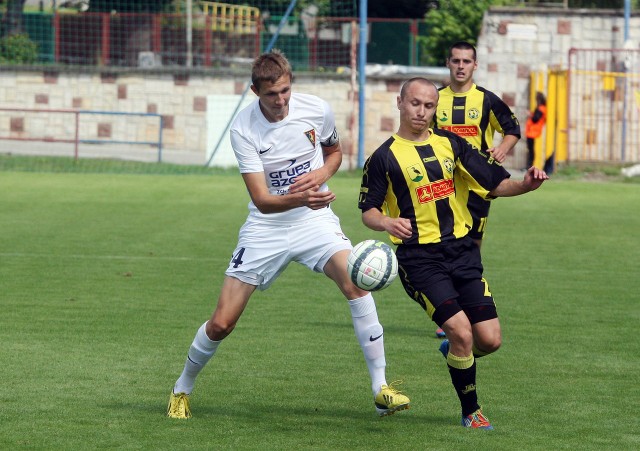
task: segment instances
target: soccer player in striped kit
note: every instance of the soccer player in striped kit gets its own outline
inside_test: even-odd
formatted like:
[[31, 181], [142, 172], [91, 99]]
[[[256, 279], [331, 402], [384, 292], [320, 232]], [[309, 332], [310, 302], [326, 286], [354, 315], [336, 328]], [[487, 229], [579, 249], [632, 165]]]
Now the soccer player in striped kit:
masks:
[[[446, 64], [450, 72], [450, 84], [440, 89], [440, 94], [437, 111], [434, 120], [435, 127], [451, 131], [464, 138], [480, 151], [489, 153], [490, 157], [501, 163], [505, 161], [507, 155], [516, 144], [521, 136], [520, 125], [516, 117], [504, 101], [492, 92], [475, 84], [473, 78], [477, 65], [476, 48], [466, 41], [458, 41], [450, 47]], [[469, 196], [469, 207], [473, 220], [472, 228], [469, 234], [480, 248], [483, 239], [491, 203], [472, 192]], [[493, 138], [496, 133], [501, 134], [503, 138], [500, 144], [494, 147]], [[443, 339], [446, 335], [439, 327], [435, 334]]]
[[449, 131], [430, 128], [438, 103], [438, 88], [428, 79], [417, 77], [404, 82], [397, 100], [400, 117], [400, 128], [370, 156], [364, 165], [359, 202], [363, 223], [373, 230], [387, 232], [397, 248], [400, 278], [407, 294], [421, 306], [432, 320], [445, 331], [448, 339], [443, 341], [439, 351], [445, 356], [452, 383], [460, 401], [462, 425], [469, 428], [494, 429], [479, 407], [476, 389], [476, 358], [496, 351], [501, 345], [501, 328], [492, 294], [484, 277], [479, 248], [469, 234], [472, 219], [468, 205], [469, 192], [473, 192], [485, 199], [520, 195], [539, 188], [548, 177], [545, 172], [533, 167], [528, 170], [521, 181], [512, 181], [507, 171], [487, 152], [478, 152], [464, 139]]

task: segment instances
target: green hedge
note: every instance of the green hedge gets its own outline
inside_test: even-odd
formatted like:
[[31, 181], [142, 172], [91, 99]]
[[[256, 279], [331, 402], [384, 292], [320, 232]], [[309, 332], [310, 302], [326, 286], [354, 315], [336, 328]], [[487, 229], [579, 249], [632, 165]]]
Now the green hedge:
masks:
[[38, 45], [30, 39], [26, 34], [16, 34], [0, 38], [0, 63], [4, 64], [11, 63], [18, 64], [33, 63], [37, 61], [38, 53]]

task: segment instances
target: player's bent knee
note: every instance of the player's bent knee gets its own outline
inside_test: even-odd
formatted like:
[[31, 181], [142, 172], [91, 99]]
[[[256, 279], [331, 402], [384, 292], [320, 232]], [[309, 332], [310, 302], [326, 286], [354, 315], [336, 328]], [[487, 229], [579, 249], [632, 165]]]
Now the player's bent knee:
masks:
[[489, 337], [484, 337], [480, 339], [476, 339], [476, 343], [474, 345], [474, 353], [480, 356], [490, 354], [497, 351], [501, 347], [502, 341], [500, 336], [499, 336], [488, 338]]
[[455, 343], [465, 348], [471, 347], [473, 343], [473, 335], [470, 329], [460, 328], [446, 328], [445, 330], [447, 338], [451, 343]]
[[225, 338], [235, 329], [236, 323], [225, 323], [217, 321], [215, 322], [211, 320], [207, 324], [205, 331], [209, 339], [213, 341], [219, 341]]

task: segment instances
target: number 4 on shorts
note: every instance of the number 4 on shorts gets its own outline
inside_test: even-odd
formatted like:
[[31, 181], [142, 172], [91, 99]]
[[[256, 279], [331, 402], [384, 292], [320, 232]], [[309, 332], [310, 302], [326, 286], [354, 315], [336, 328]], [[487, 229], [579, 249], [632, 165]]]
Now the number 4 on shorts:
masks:
[[242, 259], [243, 253], [244, 255], [245, 248], [240, 248], [236, 254], [232, 255], [232, 259], [231, 262], [234, 263], [234, 268], [238, 268], [243, 262]]

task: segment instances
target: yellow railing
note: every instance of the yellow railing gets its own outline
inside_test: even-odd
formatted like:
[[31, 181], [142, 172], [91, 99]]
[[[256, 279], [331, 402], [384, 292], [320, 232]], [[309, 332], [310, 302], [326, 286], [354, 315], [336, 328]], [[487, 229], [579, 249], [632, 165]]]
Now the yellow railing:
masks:
[[562, 163], [567, 161], [567, 121], [568, 117], [567, 106], [567, 70], [552, 69], [545, 71], [535, 71], [531, 73], [529, 101], [532, 109], [535, 105], [535, 96], [538, 91], [545, 93], [547, 104], [547, 117], [544, 132], [544, 139], [535, 140], [534, 157], [534, 165], [543, 169], [546, 160], [555, 154], [554, 163]]
[[547, 117], [544, 139], [536, 140], [534, 152], [534, 164], [539, 167], [543, 167], [545, 160], [555, 153], [555, 163], [561, 163], [570, 161], [603, 162], [633, 162], [640, 161], [640, 73], [575, 69], [571, 71], [557, 69], [543, 71], [535, 71], [531, 73], [530, 92], [530, 104], [533, 109], [536, 91], [545, 92], [547, 99]]
[[212, 31], [222, 31], [241, 34], [245, 34], [256, 33], [258, 29], [258, 23], [260, 16], [260, 10], [254, 7], [235, 5], [223, 3], [202, 1], [201, 4], [205, 14], [212, 17]]
[[545, 147], [545, 159], [550, 158], [555, 153], [555, 163], [559, 162], [561, 163], [566, 162], [568, 157], [567, 134], [568, 120], [567, 77], [567, 72], [559, 69], [548, 70], [547, 81], [548, 94], [547, 101], [547, 131]]

